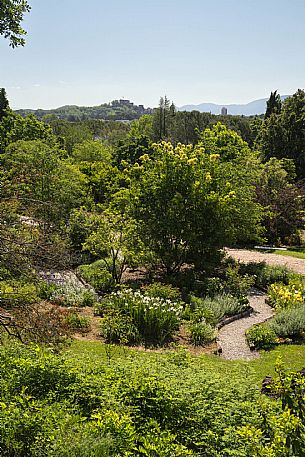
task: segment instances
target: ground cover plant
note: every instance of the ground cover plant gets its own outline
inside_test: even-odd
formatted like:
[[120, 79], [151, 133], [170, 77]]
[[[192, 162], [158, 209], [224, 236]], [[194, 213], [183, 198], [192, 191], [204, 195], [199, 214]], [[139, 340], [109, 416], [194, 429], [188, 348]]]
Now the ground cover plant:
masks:
[[[277, 353], [265, 355], [260, 363], [228, 362], [212, 357], [193, 357], [183, 350], [165, 353], [139, 352], [96, 343], [76, 342], [69, 350], [57, 355], [36, 345], [26, 347], [7, 340], [0, 348], [0, 358], [1, 368], [0, 447], [2, 455], [30, 457], [53, 456], [124, 456], [128, 455], [145, 456], [203, 456], [228, 457], [232, 455], [253, 457], [265, 455], [302, 456], [297, 447], [303, 439], [304, 427], [301, 411], [303, 401], [297, 392], [283, 387], [294, 376], [301, 389], [302, 382], [297, 375], [286, 374], [280, 365], [277, 369], [274, 388], [281, 399], [270, 399], [260, 394], [260, 383], [264, 375], [273, 373]], [[296, 370], [305, 362], [304, 349], [300, 358], [296, 360], [294, 351], [290, 356]], [[279, 426], [285, 417], [286, 423], [284, 429]], [[290, 351], [301, 350], [290, 346]], [[288, 440], [293, 432], [293, 440]]]
[[268, 302], [275, 310], [275, 316], [267, 323], [260, 324], [256, 325], [247, 331], [246, 335], [249, 343], [253, 347], [266, 349], [276, 344], [285, 342], [296, 341], [303, 341], [305, 329], [305, 305], [304, 301], [305, 295], [305, 288], [304, 277], [293, 273], [289, 273], [286, 283], [274, 283], [269, 286], [268, 291]]

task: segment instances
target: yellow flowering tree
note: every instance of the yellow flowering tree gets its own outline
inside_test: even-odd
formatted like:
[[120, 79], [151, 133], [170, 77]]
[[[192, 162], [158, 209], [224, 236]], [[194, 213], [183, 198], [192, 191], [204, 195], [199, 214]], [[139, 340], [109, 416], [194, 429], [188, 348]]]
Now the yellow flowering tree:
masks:
[[210, 153], [206, 153], [202, 144], [195, 146], [178, 144], [175, 148], [171, 143], [161, 142], [153, 146], [154, 152], [151, 157], [146, 154], [132, 167], [128, 170], [131, 181], [131, 208], [132, 214], [140, 224], [141, 237], [151, 250], [155, 253], [169, 273], [178, 271], [184, 263], [193, 264], [200, 270], [217, 257], [217, 253], [224, 245], [239, 240], [241, 236], [244, 241], [257, 238], [259, 230], [260, 208], [255, 202], [253, 179], [254, 162], [240, 166], [236, 163], [232, 166], [222, 161], [216, 147]]

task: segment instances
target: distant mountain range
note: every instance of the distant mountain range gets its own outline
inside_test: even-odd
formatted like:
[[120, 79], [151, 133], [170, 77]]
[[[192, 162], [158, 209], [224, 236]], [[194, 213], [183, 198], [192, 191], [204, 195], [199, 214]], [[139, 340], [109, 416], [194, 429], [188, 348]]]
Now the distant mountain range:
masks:
[[[244, 115], [246, 116], [263, 114], [266, 110], [266, 103], [268, 99], [267, 97], [262, 99], [258, 99], [246, 104], [225, 104], [203, 103], [196, 105], [185, 105], [177, 109], [180, 111], [193, 111], [195, 110], [201, 112], [210, 112], [213, 114], [220, 114], [223, 107], [227, 108], [228, 114], [235, 115]], [[282, 100], [286, 99], [290, 95], [285, 95], [281, 96]]]

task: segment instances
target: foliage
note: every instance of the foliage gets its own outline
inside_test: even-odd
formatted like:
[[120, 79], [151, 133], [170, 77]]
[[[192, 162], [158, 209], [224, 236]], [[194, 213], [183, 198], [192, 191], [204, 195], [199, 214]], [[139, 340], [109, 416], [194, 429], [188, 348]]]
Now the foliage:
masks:
[[23, 19], [25, 13], [30, 11], [30, 7], [28, 2], [24, 0], [5, 0], [1, 2], [0, 19], [0, 34], [5, 38], [9, 39], [10, 45], [14, 48], [18, 46], [23, 46], [25, 43], [24, 36], [26, 33], [20, 25]]
[[282, 310], [277, 313], [270, 323], [270, 326], [276, 334], [280, 337], [286, 338], [299, 339], [304, 336], [305, 328], [305, 308], [304, 303], [303, 305], [287, 309]]
[[265, 119], [269, 118], [270, 117], [272, 113], [279, 113], [281, 112], [282, 104], [280, 94], [277, 93], [277, 89], [275, 92], [271, 92], [269, 99], [266, 104], [267, 105], [266, 108]]
[[78, 270], [83, 279], [87, 282], [99, 293], [111, 292], [115, 287], [115, 281], [114, 281], [110, 271], [108, 270], [104, 260], [99, 260], [89, 265], [81, 265]]
[[[218, 358], [202, 357], [192, 357], [184, 353], [157, 353], [122, 349], [112, 353], [109, 359], [106, 355], [106, 348], [99, 343], [78, 342], [67, 352], [60, 356], [33, 345], [22, 347], [11, 342], [0, 347], [0, 440], [1, 452], [5, 455], [28, 457], [69, 457], [89, 456], [115, 457], [131, 455], [172, 457], [201, 456], [228, 457], [232, 455], [241, 456], [301, 456], [303, 438], [304, 380], [299, 374], [286, 372], [280, 364], [269, 391], [280, 400], [262, 398], [259, 393], [260, 378], [253, 378], [251, 365], [228, 363]], [[264, 356], [258, 363], [262, 366]]]
[[212, 298], [208, 297], [202, 298], [191, 296], [190, 305], [191, 309], [193, 313], [192, 317], [191, 317], [193, 321], [197, 322], [204, 318], [210, 323], [215, 325], [219, 322], [225, 317], [233, 316], [242, 312], [247, 309], [248, 305], [240, 301], [238, 298], [228, 294], [224, 294], [222, 295], [217, 295]]
[[40, 140], [46, 143], [50, 146], [55, 146], [56, 142], [56, 138], [53, 134], [50, 126], [40, 121], [32, 115], [30, 115], [25, 118], [12, 112], [11, 110], [7, 110], [5, 116], [2, 117], [0, 124], [0, 151], [1, 153], [5, 152], [5, 148], [10, 144], [21, 140], [26, 141]]
[[12, 195], [19, 199], [23, 199], [26, 210], [24, 210], [25, 215], [54, 221], [67, 215], [73, 207], [77, 206], [83, 201], [85, 201], [85, 188], [86, 178], [76, 167], [59, 159], [59, 152], [56, 148], [52, 148], [43, 142], [38, 140], [26, 141], [21, 140], [10, 145], [2, 157], [4, 168], [8, 171], [12, 186], [11, 191]]
[[1, 87], [0, 92], [0, 123], [2, 119], [5, 115], [6, 115], [8, 111], [7, 111], [9, 107], [9, 103], [7, 98], [5, 89]]
[[[136, 328], [140, 338], [145, 344], [156, 344], [161, 345], [168, 340], [172, 338], [175, 332], [179, 327], [182, 309], [181, 305], [168, 299], [167, 300], [157, 297], [152, 297], [143, 294], [139, 291], [134, 292], [132, 289], [123, 289], [122, 291], [114, 292], [102, 300], [97, 309], [99, 313], [104, 314], [107, 309], [113, 310], [129, 318], [127, 321], [127, 326], [131, 322]], [[123, 325], [126, 325], [126, 320], [123, 319]], [[131, 335], [135, 331], [132, 330]], [[122, 325], [119, 321], [119, 326]]]
[[112, 153], [110, 148], [102, 143], [98, 141], [90, 141], [88, 140], [81, 143], [76, 144], [73, 149], [72, 153], [72, 157], [75, 162], [94, 162], [99, 161], [107, 163], [111, 163]]
[[245, 264], [240, 264], [240, 274], [247, 274], [255, 278], [255, 286], [261, 288], [266, 289], [272, 284], [277, 283], [288, 284], [291, 273], [285, 266], [281, 266], [269, 265], [264, 262], [252, 262]]
[[294, 277], [290, 278], [288, 284], [286, 285], [279, 283], [272, 284], [268, 289], [268, 303], [274, 307], [278, 310], [290, 308], [297, 306], [304, 303], [305, 291], [305, 284], [302, 278], [295, 275]]
[[294, 184], [292, 181], [294, 173], [294, 162], [290, 159], [277, 159], [273, 157], [265, 164], [261, 175], [256, 185], [256, 192], [258, 201], [264, 208], [263, 224], [265, 228], [266, 238], [270, 243], [291, 243], [296, 237], [304, 225], [303, 217], [304, 197], [304, 187], [302, 183]]
[[305, 100], [305, 92], [299, 89], [295, 94], [290, 97], [286, 98], [282, 105], [281, 111], [272, 114], [264, 122], [259, 141], [259, 145], [266, 161], [272, 157], [293, 159], [295, 164], [298, 178], [304, 178], [304, 163], [305, 159], [304, 142], [304, 130], [305, 116], [304, 112]]
[[58, 287], [50, 296], [50, 301], [56, 304], [63, 306], [73, 306], [77, 307], [82, 306], [93, 306], [97, 301], [97, 296], [92, 289], [88, 289], [76, 284], [71, 283], [67, 283], [63, 285]]
[[137, 162], [143, 154], [149, 154], [153, 153], [151, 141], [148, 136], [141, 135], [136, 137], [131, 137], [126, 140], [119, 142], [114, 152], [114, 161], [115, 165], [121, 168], [124, 168], [124, 164], [133, 164]]
[[87, 251], [96, 258], [103, 258], [107, 268], [115, 282], [119, 283], [128, 264], [136, 264], [139, 260], [145, 256], [144, 248], [140, 236], [137, 231], [137, 226], [136, 221], [121, 213], [116, 211], [105, 211], [99, 215], [89, 213], [85, 222], [85, 226], [88, 234], [82, 246], [83, 251]]
[[188, 329], [190, 333], [191, 341], [195, 346], [202, 345], [212, 342], [215, 338], [216, 334], [215, 330], [210, 324], [206, 323], [205, 319], [203, 319], [197, 322], [192, 322], [188, 325]]
[[246, 331], [246, 338], [249, 346], [258, 349], [269, 349], [273, 346], [278, 342], [277, 338], [277, 334], [274, 330], [271, 324], [270, 325], [266, 324], [259, 324], [255, 325]]
[[250, 289], [254, 285], [255, 279], [251, 275], [247, 274], [241, 275], [240, 273], [240, 269], [239, 265], [228, 265], [225, 272], [226, 277], [224, 283], [224, 291], [233, 295], [234, 296], [238, 297], [241, 302], [247, 302], [246, 296]]
[[67, 324], [69, 328], [75, 330], [88, 331], [90, 327], [90, 320], [88, 317], [82, 316], [76, 313], [70, 313], [66, 316], [65, 321], [66, 325]]
[[169, 284], [165, 284], [158, 282], [154, 282], [142, 288], [142, 292], [146, 295], [150, 297], [161, 298], [165, 300], [169, 300], [177, 302], [181, 301], [181, 294], [178, 288], [176, 288]]
[[183, 263], [192, 263], [199, 268], [203, 268], [224, 244], [239, 240], [254, 239], [258, 234], [259, 227], [260, 209], [255, 202], [252, 185], [254, 165], [249, 158], [241, 165], [234, 164], [234, 169], [219, 160], [219, 154], [206, 154], [202, 146], [195, 148], [191, 146], [179, 145], [175, 148], [169, 143], [154, 144], [155, 151], [153, 160], [147, 154], [142, 157], [140, 166], [137, 162], [129, 171], [132, 177], [131, 200], [131, 210], [133, 217], [140, 221], [139, 228], [142, 239], [161, 261], [169, 273], [177, 271]]
[[139, 332], [131, 317], [128, 315], [122, 314], [119, 310], [115, 309], [110, 309], [101, 320], [100, 328], [101, 332], [101, 336], [105, 339], [106, 343], [132, 344], [140, 341], [140, 337]]

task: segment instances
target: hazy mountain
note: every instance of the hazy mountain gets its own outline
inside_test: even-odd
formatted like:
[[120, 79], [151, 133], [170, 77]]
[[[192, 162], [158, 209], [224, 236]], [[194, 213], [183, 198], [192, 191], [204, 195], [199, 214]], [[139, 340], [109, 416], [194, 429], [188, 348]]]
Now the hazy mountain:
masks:
[[[263, 114], [266, 110], [266, 103], [269, 98], [265, 98], [259, 99], [246, 104], [225, 104], [203, 103], [196, 105], [185, 105], [177, 109], [180, 111], [191, 111], [196, 110], [202, 112], [210, 112], [213, 114], [220, 114], [222, 107], [226, 107], [228, 111], [228, 114], [237, 115], [246, 115], [244, 116]], [[283, 100], [290, 95], [284, 95], [280, 97]]]

